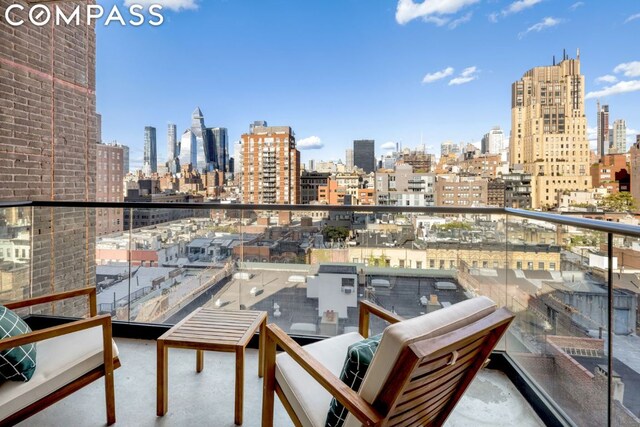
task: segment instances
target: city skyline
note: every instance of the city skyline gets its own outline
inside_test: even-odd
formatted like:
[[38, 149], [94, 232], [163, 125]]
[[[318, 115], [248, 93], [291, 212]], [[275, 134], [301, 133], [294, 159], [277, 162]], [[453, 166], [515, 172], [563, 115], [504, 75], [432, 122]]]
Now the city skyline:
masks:
[[[229, 129], [229, 141], [237, 141], [249, 122], [260, 119], [292, 126], [299, 142], [303, 162], [320, 157], [344, 160], [345, 151], [354, 139], [376, 139], [376, 154], [387, 141], [399, 142], [413, 148], [423, 142], [434, 153], [442, 141], [477, 142], [494, 125], [500, 125], [508, 138], [510, 130], [510, 85], [519, 78], [521, 71], [561, 58], [563, 48], [573, 56], [580, 47], [588, 98], [586, 106], [591, 145], [595, 150], [596, 99], [612, 107], [612, 120], [625, 118], [630, 134], [640, 127], [640, 118], [634, 108], [640, 87], [634, 41], [640, 20], [625, 21], [636, 11], [632, 1], [586, 3], [572, 9], [576, 2], [539, 2], [517, 13], [501, 13], [514, 2], [460, 1], [455, 13], [398, 15], [396, 0], [362, 6], [358, 1], [344, 1], [338, 14], [334, 5], [315, 2], [309, 4], [199, 1], [196, 9], [176, 11], [166, 8], [167, 22], [160, 28], [98, 28], [98, 109], [103, 115], [105, 141], [116, 140], [132, 147], [132, 159], [141, 157], [143, 125], [151, 123], [163, 129], [168, 121], [178, 124], [179, 133], [188, 126], [188, 113], [199, 104], [211, 122]], [[167, 62], [165, 55], [158, 55], [158, 47], [188, 55], [204, 49], [216, 49], [217, 55], [205, 58], [203, 66], [185, 68], [180, 61]], [[204, 25], [213, 17], [243, 16], [247, 23], [242, 33], [232, 30], [232, 19], [219, 19], [219, 26]], [[259, 22], [277, 17], [291, 23], [263, 34]], [[273, 105], [271, 98], [287, 92], [289, 103]], [[254, 50], [261, 57], [262, 67], [250, 67]], [[144, 62], [159, 72], [145, 73]], [[497, 22], [491, 22], [491, 13], [498, 13]], [[285, 56], [290, 66], [279, 67]], [[472, 14], [468, 22], [454, 22]], [[220, 59], [236, 66], [220, 66]], [[304, 149], [308, 147], [323, 147], [322, 151]], [[637, 91], [606, 95], [621, 90]]]

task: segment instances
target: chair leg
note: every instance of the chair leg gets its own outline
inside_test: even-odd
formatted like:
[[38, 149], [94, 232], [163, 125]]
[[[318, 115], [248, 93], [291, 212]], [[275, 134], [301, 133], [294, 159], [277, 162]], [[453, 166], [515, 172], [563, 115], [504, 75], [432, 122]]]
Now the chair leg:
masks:
[[264, 365], [263, 390], [262, 421], [262, 427], [273, 427], [274, 412], [275, 382], [276, 343], [270, 336], [268, 331], [265, 338], [264, 358], [265, 356]]
[[105, 376], [105, 389], [106, 403], [107, 421], [107, 425], [111, 425], [116, 422], [115, 405], [115, 391], [114, 380], [113, 365], [106, 369]]

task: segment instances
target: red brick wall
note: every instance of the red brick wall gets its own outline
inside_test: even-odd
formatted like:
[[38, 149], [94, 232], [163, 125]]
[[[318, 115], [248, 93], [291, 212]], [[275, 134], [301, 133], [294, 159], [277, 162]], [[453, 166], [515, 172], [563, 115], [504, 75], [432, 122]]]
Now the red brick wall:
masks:
[[[93, 27], [48, 25], [37, 27], [27, 23], [19, 27], [12, 27], [2, 18], [0, 24], [0, 183], [0, 200], [46, 200], [95, 201], [96, 128], [95, 113], [95, 32]], [[47, 209], [34, 209], [33, 232], [32, 282], [24, 284], [26, 294], [40, 295], [66, 289], [95, 285], [95, 215], [93, 211], [81, 209]], [[83, 301], [55, 308], [58, 314], [84, 314], [87, 308]], [[78, 5], [86, 5], [83, 1], [55, 2], [55, 5], [68, 9]], [[4, 15], [6, 8], [16, 0], [0, 0], [0, 14]], [[26, 19], [26, 11], [15, 17]]]

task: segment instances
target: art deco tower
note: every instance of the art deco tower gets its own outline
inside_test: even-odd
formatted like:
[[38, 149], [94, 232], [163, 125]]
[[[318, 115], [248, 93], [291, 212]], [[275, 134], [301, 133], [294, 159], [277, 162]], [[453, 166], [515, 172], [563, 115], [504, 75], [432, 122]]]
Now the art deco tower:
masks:
[[577, 59], [570, 59], [565, 54], [561, 63], [548, 66], [536, 67], [526, 72], [521, 79], [512, 85], [512, 123], [510, 143], [510, 166], [521, 165], [525, 172], [532, 174], [532, 208], [552, 207], [556, 204], [560, 193], [564, 191], [585, 190], [591, 188], [589, 169], [590, 154], [584, 105], [584, 78], [580, 72], [579, 50]]

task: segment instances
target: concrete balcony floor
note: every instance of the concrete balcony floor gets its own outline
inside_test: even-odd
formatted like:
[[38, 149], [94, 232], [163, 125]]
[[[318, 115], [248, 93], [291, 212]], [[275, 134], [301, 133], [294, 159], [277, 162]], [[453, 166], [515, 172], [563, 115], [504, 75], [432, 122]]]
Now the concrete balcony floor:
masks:
[[[156, 350], [155, 341], [124, 339], [115, 339], [119, 348], [122, 365], [116, 372], [116, 392], [117, 426], [233, 426], [234, 396], [234, 374], [235, 356], [231, 353], [206, 352], [204, 371], [198, 375], [195, 371], [195, 351], [169, 349], [169, 411], [164, 417], [156, 417]], [[496, 371], [484, 370], [479, 375], [456, 408], [446, 425], [451, 427], [470, 426], [518, 426], [523, 427], [544, 425], [504, 374]], [[20, 426], [100, 426], [105, 425], [104, 382], [99, 380], [25, 421]], [[250, 349], [246, 352], [244, 414], [244, 426], [260, 426], [262, 386], [262, 381], [257, 375], [257, 350]], [[284, 409], [276, 397], [275, 421], [273, 425], [280, 427], [293, 426]]]

